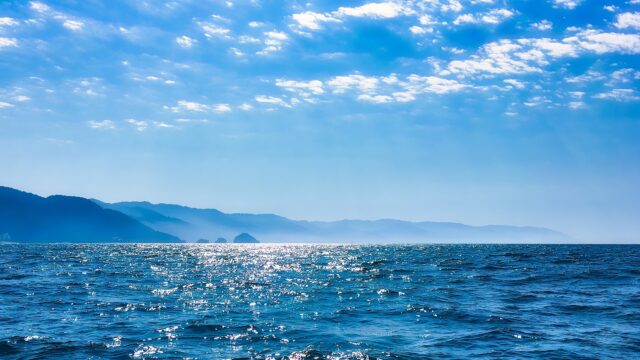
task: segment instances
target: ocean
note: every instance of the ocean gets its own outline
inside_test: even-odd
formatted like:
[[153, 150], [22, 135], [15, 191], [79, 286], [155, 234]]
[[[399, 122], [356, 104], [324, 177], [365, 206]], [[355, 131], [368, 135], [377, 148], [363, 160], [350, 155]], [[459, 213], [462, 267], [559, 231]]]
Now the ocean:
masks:
[[610, 245], [235, 245], [73, 244], [25, 245], [0, 244], [0, 359], [108, 359], [151, 358], [238, 359], [538, 359], [640, 359], [640, 246]]

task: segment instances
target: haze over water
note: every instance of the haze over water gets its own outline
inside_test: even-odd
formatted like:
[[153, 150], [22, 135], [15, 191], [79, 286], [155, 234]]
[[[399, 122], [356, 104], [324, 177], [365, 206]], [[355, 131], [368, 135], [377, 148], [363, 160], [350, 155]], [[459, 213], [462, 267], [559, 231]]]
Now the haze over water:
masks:
[[0, 249], [0, 356], [5, 359], [40, 358], [86, 359], [97, 358], [363, 359], [484, 358], [633, 358], [640, 350], [640, 246], [590, 245], [405, 245], [383, 246], [291, 245], [89, 245], [77, 244], [25, 245], [5, 244]]

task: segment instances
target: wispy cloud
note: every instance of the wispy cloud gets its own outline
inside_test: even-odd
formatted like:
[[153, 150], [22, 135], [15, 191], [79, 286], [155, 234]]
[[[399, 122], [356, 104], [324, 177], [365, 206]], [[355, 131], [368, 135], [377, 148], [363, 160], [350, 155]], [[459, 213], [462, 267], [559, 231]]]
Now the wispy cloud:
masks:
[[573, 9], [577, 7], [581, 2], [581, 0], [553, 0], [554, 5], [557, 7], [568, 9]]
[[79, 31], [83, 29], [84, 25], [82, 21], [67, 19], [63, 21], [63, 27], [73, 31]]
[[512, 17], [514, 14], [511, 10], [505, 9], [495, 9], [485, 12], [474, 14], [469, 13], [458, 16], [452, 23], [456, 25], [465, 24], [478, 24], [482, 23], [489, 24], [498, 24]]
[[0, 37], [0, 50], [7, 47], [14, 47], [18, 46], [18, 42], [16, 38], [14, 38]]
[[423, 76], [412, 74], [400, 79], [395, 73], [387, 76], [367, 76], [359, 74], [338, 75], [323, 82], [319, 80], [303, 81], [296, 81], [280, 79], [276, 80], [276, 86], [283, 88], [294, 93], [304, 99], [325, 94], [325, 88], [335, 94], [355, 93], [357, 100], [376, 104], [396, 102], [401, 103], [411, 102], [423, 94], [446, 94], [460, 91], [471, 86], [454, 80], [433, 76]]
[[32, 99], [28, 96], [24, 95], [16, 95], [15, 97], [14, 95], [12, 99], [19, 102], [25, 102], [30, 100]]
[[636, 90], [632, 89], [613, 89], [609, 91], [601, 93], [595, 95], [594, 98], [599, 99], [610, 100], [622, 102], [633, 101], [640, 101], [640, 96]]
[[173, 112], [188, 111], [204, 112], [209, 110], [209, 106], [204, 104], [192, 101], [183, 100], [179, 100], [176, 106], [170, 108]]
[[101, 120], [99, 121], [95, 120], [91, 120], [87, 122], [88, 126], [93, 129], [104, 130], [110, 130], [115, 129], [115, 123], [111, 120]]
[[193, 47], [197, 42], [198, 41], [185, 35], [181, 35], [183, 36], [176, 37], [176, 43], [180, 46], [187, 49]]
[[272, 96], [261, 95], [257, 95], [256, 97], [255, 95], [255, 101], [259, 103], [276, 105], [288, 108], [292, 106], [284, 100], [280, 98]]
[[222, 103], [210, 105], [192, 101], [183, 100], [179, 100], [175, 106], [165, 106], [165, 108], [175, 113], [186, 112], [207, 112], [224, 113], [232, 111], [231, 107], [227, 104]]
[[289, 38], [287, 34], [283, 32], [275, 31], [269, 31], [264, 33], [265, 38], [264, 41], [264, 45], [265, 47], [261, 50], [256, 53], [259, 55], [267, 55], [281, 50], [283, 45]]
[[466, 60], [455, 60], [450, 62], [443, 74], [475, 74], [479, 73], [498, 74], [520, 74], [536, 72], [542, 72], [541, 67], [546, 65], [555, 60], [565, 57], [576, 57], [582, 53], [591, 53], [602, 54], [609, 53], [636, 54], [640, 53], [640, 35], [604, 32], [596, 30], [584, 30], [573, 36], [567, 37], [561, 40], [557, 40], [546, 38], [526, 38], [514, 40], [502, 40], [484, 45], [479, 53]]
[[0, 17], [0, 26], [14, 26], [18, 25], [18, 21], [10, 17]]

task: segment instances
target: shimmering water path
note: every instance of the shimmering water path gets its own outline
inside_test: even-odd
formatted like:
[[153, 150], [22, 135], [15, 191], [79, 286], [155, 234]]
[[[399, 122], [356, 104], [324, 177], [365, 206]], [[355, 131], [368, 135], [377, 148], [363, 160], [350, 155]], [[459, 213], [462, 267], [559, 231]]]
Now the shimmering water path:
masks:
[[0, 359], [54, 358], [65, 359], [109, 358], [314, 359], [545, 358], [598, 358], [625, 359], [640, 358], [640, 246], [506, 245], [347, 246], [311, 245], [0, 245]]

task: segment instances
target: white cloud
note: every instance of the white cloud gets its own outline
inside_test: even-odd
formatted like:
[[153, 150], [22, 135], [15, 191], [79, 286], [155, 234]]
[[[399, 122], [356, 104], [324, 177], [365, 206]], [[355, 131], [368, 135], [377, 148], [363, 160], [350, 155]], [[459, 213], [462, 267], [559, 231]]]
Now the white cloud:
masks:
[[438, 23], [434, 20], [433, 20], [431, 16], [426, 14], [419, 16], [418, 20], [421, 25], [432, 25]]
[[523, 103], [525, 106], [530, 107], [535, 107], [552, 102], [546, 98], [542, 96], [534, 96]]
[[288, 38], [287, 34], [283, 32], [273, 31], [263, 33], [265, 34], [267, 38], [280, 41], [284, 41], [288, 39]]
[[36, 19], [30, 19], [25, 22], [33, 22], [38, 23], [44, 20], [48, 20], [50, 19], [58, 22], [66, 29], [74, 32], [78, 32], [84, 30], [91, 30], [86, 32], [86, 33], [90, 35], [102, 36], [106, 34], [126, 34], [127, 30], [121, 27], [117, 30], [113, 25], [94, 20], [79, 18], [75, 16], [71, 16], [64, 12], [55, 10], [55, 9], [41, 2], [32, 1], [30, 4], [30, 8], [38, 14]]
[[284, 107], [292, 107], [287, 102], [280, 98], [274, 97], [272, 96], [258, 95], [256, 96], [255, 97], [255, 101], [259, 103], [278, 105]]
[[329, 14], [318, 13], [310, 11], [306, 11], [306, 12], [294, 14], [292, 16], [293, 20], [297, 22], [298, 26], [302, 28], [306, 28], [312, 30], [319, 30], [322, 28], [321, 24], [327, 22], [340, 22], [340, 20], [336, 18]]
[[617, 6], [613, 5], [607, 5], [603, 6], [603, 9], [610, 12], [616, 12], [619, 8]]
[[378, 3], [369, 3], [356, 7], [340, 7], [335, 13], [339, 16], [365, 17], [374, 18], [392, 18], [404, 15], [409, 15], [414, 14], [414, 10], [410, 8], [394, 2], [380, 2]]
[[497, 42], [487, 44], [482, 47], [480, 55], [475, 55], [467, 60], [460, 60], [450, 61], [447, 70], [440, 72], [444, 74], [452, 73], [457, 74], [474, 74], [478, 73], [501, 74], [515, 74], [542, 71], [534, 64], [530, 64], [528, 59], [532, 54], [523, 53], [525, 58], [517, 57], [514, 53], [523, 50], [523, 46], [508, 40], [502, 40]]
[[106, 130], [108, 130], [115, 129], [115, 125], [113, 121], [109, 120], [105, 120], [99, 121], [92, 120], [87, 122], [88, 126], [93, 129]]
[[373, 77], [365, 76], [357, 74], [350, 74], [352, 75], [341, 76], [337, 76], [328, 81], [327, 85], [333, 88], [333, 93], [343, 93], [348, 90], [357, 89], [362, 92], [371, 92], [375, 90], [379, 82], [379, 78]]
[[634, 69], [628, 68], [624, 68], [615, 71], [609, 75], [610, 79], [609, 84], [620, 83], [628, 83], [634, 80], [640, 80], [640, 71]]
[[617, 20], [615, 26], [622, 29], [630, 28], [635, 29], [640, 29], [640, 12], [629, 13], [617, 14]]
[[[305, 35], [309, 34], [301, 30], [317, 31], [322, 29], [327, 23], [339, 23], [345, 21], [349, 18], [364, 18], [376, 20], [394, 19], [401, 17], [414, 17], [419, 23], [408, 28], [413, 34], [418, 35], [434, 32], [433, 26], [440, 25], [447, 25], [447, 20], [440, 18], [442, 14], [448, 18], [447, 12], [460, 13], [463, 9], [462, 1], [456, 0], [406, 0], [404, 1], [385, 1], [365, 3], [359, 6], [347, 7], [343, 6], [333, 11], [324, 12], [305, 11], [291, 15], [294, 23], [289, 26], [296, 32]], [[455, 25], [472, 23], [477, 24], [497, 24], [514, 16], [514, 12], [508, 9], [500, 8], [496, 8], [483, 12], [469, 12], [458, 16], [451, 22]], [[494, 4], [494, 0], [471, 0], [471, 4]]]
[[7, 47], [15, 47], [19, 44], [18, 43], [17, 39], [13, 38], [0, 37], [0, 49]]
[[411, 26], [409, 29], [412, 34], [417, 35], [421, 35], [429, 33], [433, 33], [434, 30], [431, 28], [424, 27], [420, 26]]
[[550, 30], [552, 29], [553, 25], [550, 21], [546, 20], [541, 20], [540, 22], [534, 23], [533, 22], [532, 27], [537, 29], [541, 31], [545, 31]]
[[238, 107], [238, 108], [244, 111], [247, 111], [252, 109], [254, 107], [250, 104], [248, 103], [244, 103], [242, 104]]
[[103, 81], [102, 78], [92, 77], [90, 78], [82, 78], [69, 81], [72, 87], [73, 85], [72, 91], [77, 94], [91, 96], [97, 96], [102, 95], [105, 89], [104, 85], [102, 85]]
[[575, 110], [585, 108], [586, 106], [586, 104], [584, 102], [580, 101], [572, 101], [568, 103], [569, 108], [570, 108]]
[[216, 38], [229, 39], [231, 38], [230, 34], [231, 30], [225, 27], [217, 25], [212, 23], [204, 22], [197, 23], [204, 33], [205, 37], [209, 39]]
[[416, 98], [414, 94], [410, 92], [404, 91], [400, 91], [398, 92], [393, 92], [392, 95], [395, 100], [396, 101], [402, 103], [414, 101]]
[[183, 100], [179, 100], [181, 101], [178, 101], [176, 106], [168, 107], [170, 106], [165, 106], [164, 108], [173, 111], [171, 112], [191, 111], [195, 111], [202, 112], [208, 110], [208, 106], [195, 102]]
[[8, 17], [0, 17], [0, 26], [14, 26], [18, 24], [18, 23], [15, 19]]
[[512, 86], [518, 89], [522, 89], [526, 86], [523, 83], [515, 79], [504, 79], [503, 82]]
[[148, 127], [148, 122], [143, 120], [129, 119], [126, 120], [126, 122], [134, 127], [137, 131], [141, 132], [145, 131]]
[[209, 105], [196, 102], [192, 101], [183, 100], [179, 100], [175, 106], [164, 106], [164, 109], [169, 110], [175, 113], [188, 112], [208, 112], [223, 113], [231, 111], [231, 107], [227, 104], [222, 103], [220, 104]]
[[63, 27], [67, 28], [68, 30], [75, 31], [80, 31], [84, 27], [84, 23], [82, 21], [67, 19], [63, 21]]
[[261, 43], [261, 40], [257, 38], [249, 36], [243, 35], [242, 35], [237, 38], [237, 41], [242, 44], [256, 44]]
[[441, 10], [444, 11], [459, 12], [464, 8], [459, 0], [450, 0], [446, 3], [441, 5]]
[[50, 8], [49, 6], [45, 4], [40, 2], [33, 1], [31, 2], [30, 3], [30, 8], [35, 11], [41, 13], [46, 13], [52, 10]]
[[566, 82], [573, 83], [581, 83], [594, 81], [601, 80], [605, 78], [605, 76], [600, 73], [595, 71], [590, 70], [585, 73], [581, 75], [573, 77], [569, 77], [565, 79]]
[[541, 67], [558, 58], [567, 57], [576, 57], [584, 53], [594, 53], [598, 54], [611, 53], [634, 54], [640, 53], [640, 34], [607, 33], [596, 30], [584, 30], [561, 40], [557, 40], [546, 38], [526, 38], [515, 40], [501, 40], [484, 45], [478, 53], [465, 60], [455, 60], [450, 62], [445, 70], [440, 72], [443, 76], [451, 73], [471, 75], [481, 73], [496, 74], [518, 74], [536, 72], [542, 72]]
[[433, 76], [423, 76], [412, 74], [400, 79], [395, 73], [387, 76], [367, 76], [359, 74], [351, 74], [332, 77], [325, 82], [318, 80], [305, 81], [277, 80], [276, 85], [297, 93], [306, 101], [315, 102], [304, 96], [311, 96], [311, 89], [315, 88], [313, 95], [320, 96], [325, 94], [324, 89], [321, 93], [320, 84], [326, 84], [327, 88], [332, 89], [332, 93], [337, 95], [351, 93], [355, 93], [357, 100], [376, 104], [397, 102], [402, 103], [413, 101], [421, 94], [445, 94], [460, 91], [471, 86], [454, 80]]
[[292, 92], [301, 93], [306, 96], [309, 96], [309, 94], [314, 94], [316, 95], [324, 93], [323, 82], [318, 80], [304, 81], [296, 81], [280, 79], [277, 79], [275, 85], [281, 87]]
[[217, 104], [213, 106], [212, 109], [214, 112], [221, 113], [230, 112], [231, 110], [230, 106], [227, 104]]
[[13, 100], [20, 102], [25, 102], [31, 100], [31, 98], [27, 96], [23, 95], [17, 95], [13, 97]]
[[172, 109], [174, 112], [178, 112], [183, 110], [190, 111], [203, 112], [209, 110], [209, 108], [207, 105], [191, 101], [184, 100], [180, 100], [177, 102], [177, 106], [173, 107]]
[[563, 40], [566, 42], [580, 46], [583, 50], [593, 52], [600, 54], [615, 52], [627, 54], [636, 54], [640, 53], [640, 34], [605, 33], [595, 30], [586, 30], [574, 36]]
[[354, 7], [339, 7], [336, 11], [321, 13], [309, 11], [293, 14], [292, 18], [296, 23], [296, 28], [300, 29], [317, 30], [322, 29], [324, 23], [337, 23], [348, 17], [379, 19], [387, 19], [418, 14], [415, 10], [406, 3], [386, 1], [387, 2], [376, 2], [366, 3], [360, 6]]
[[228, 49], [233, 55], [239, 57], [243, 57], [245, 54], [240, 50], [234, 47], [232, 47]]
[[196, 40], [185, 35], [177, 37], [176, 36], [175, 42], [180, 46], [184, 48], [190, 48], [197, 43], [197, 40]]
[[155, 127], [160, 128], [173, 128], [176, 126], [162, 121], [154, 121], [153, 124]]
[[423, 93], [429, 93], [444, 94], [452, 92], [456, 92], [465, 88], [469, 85], [462, 84], [457, 81], [433, 76], [419, 76], [414, 74], [407, 77], [408, 81], [404, 83], [400, 82], [400, 86], [409, 91], [416, 94]]
[[458, 16], [453, 22], [454, 25], [467, 24], [477, 24], [481, 23], [492, 24], [498, 24], [503, 21], [512, 17], [514, 14], [513, 12], [507, 9], [494, 9], [487, 12], [474, 14], [469, 13]]
[[557, 7], [561, 7], [567, 9], [573, 9], [577, 7], [580, 3], [583, 0], [553, 0], [554, 5]]
[[[574, 57], [578, 55], [579, 49], [574, 46], [574, 45], [561, 42], [546, 38], [540, 39], [521, 39], [517, 42], [521, 45], [529, 47], [534, 51], [541, 51], [545, 56], [554, 58], [559, 57]], [[548, 61], [544, 57], [539, 59], [535, 57], [529, 57], [528, 59], [537, 61], [539, 64], [544, 64]], [[534, 53], [515, 53], [519, 58], [526, 59], [528, 58], [522, 54], [532, 55]]]
[[10, 103], [0, 101], [0, 109], [7, 108], [15, 106], [14, 105]]
[[264, 42], [265, 47], [260, 51], [257, 52], [258, 55], [267, 55], [271, 53], [279, 51], [282, 47], [284, 42], [288, 41], [288, 36], [286, 33], [277, 31], [269, 31], [264, 33], [265, 37]]
[[612, 90], [598, 94], [592, 97], [598, 99], [611, 100], [621, 102], [636, 101], [640, 101], [640, 95], [633, 89], [612, 89]]
[[383, 95], [376, 95], [362, 94], [357, 97], [358, 100], [366, 102], [377, 103], [375, 104], [387, 103], [391, 102], [394, 100], [391, 96]]

